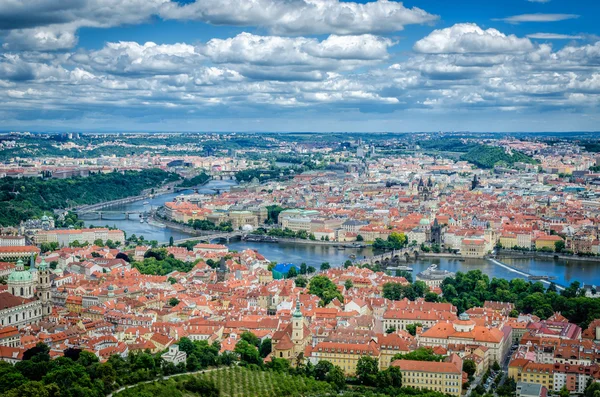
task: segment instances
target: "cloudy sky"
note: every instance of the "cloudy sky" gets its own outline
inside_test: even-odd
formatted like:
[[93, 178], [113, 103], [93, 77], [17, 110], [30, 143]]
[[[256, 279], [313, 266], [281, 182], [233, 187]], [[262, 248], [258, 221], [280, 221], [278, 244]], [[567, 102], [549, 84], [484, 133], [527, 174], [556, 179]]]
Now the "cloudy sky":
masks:
[[415, 0], [411, 1], [261, 0], [0, 0], [0, 130], [155, 131], [564, 131], [600, 131], [600, 2], [579, 0]]

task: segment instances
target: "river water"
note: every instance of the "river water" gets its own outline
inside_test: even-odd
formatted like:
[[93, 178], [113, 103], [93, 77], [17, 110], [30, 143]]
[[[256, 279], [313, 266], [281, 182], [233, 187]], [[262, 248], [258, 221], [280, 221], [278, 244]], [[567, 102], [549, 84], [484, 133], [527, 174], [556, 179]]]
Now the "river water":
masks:
[[[371, 248], [341, 250], [333, 247], [317, 245], [282, 243], [267, 243], [230, 241], [229, 249], [239, 251], [250, 248], [259, 252], [271, 261], [299, 264], [303, 262], [318, 269], [322, 262], [328, 262], [333, 266], [340, 266], [353, 254], [358, 258], [372, 256]], [[532, 275], [544, 275], [556, 277], [555, 282], [560, 285], [566, 286], [575, 281], [596, 285], [600, 284], [600, 262], [554, 260], [550, 259], [515, 258], [500, 260], [507, 265]], [[497, 265], [485, 259], [467, 259], [463, 261], [452, 258], [426, 258], [408, 263], [414, 270], [414, 275], [434, 263], [441, 269], [452, 271], [466, 271], [479, 269], [490, 277], [511, 279], [523, 276], [518, 273]], [[86, 225], [104, 226], [105, 225], [114, 226], [126, 232], [128, 236], [133, 234], [144, 236], [146, 240], [168, 241], [172, 235], [175, 240], [191, 237], [183, 232], [141, 222], [137, 218], [128, 220], [99, 220], [85, 221]], [[181, 194], [191, 193], [191, 191], [166, 194], [147, 200], [148, 204], [144, 205], [143, 200], [110, 208], [111, 211], [145, 211], [160, 206]], [[214, 195], [215, 189], [224, 190], [236, 185], [235, 181], [211, 181], [198, 192]]]

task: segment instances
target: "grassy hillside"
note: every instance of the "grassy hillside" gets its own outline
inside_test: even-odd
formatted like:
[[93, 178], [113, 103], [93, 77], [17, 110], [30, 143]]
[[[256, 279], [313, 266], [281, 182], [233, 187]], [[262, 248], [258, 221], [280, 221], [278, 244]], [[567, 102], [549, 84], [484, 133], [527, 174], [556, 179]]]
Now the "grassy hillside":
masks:
[[[262, 397], [338, 395], [330, 384], [301, 376], [293, 376], [288, 374], [269, 371], [253, 370], [241, 367], [226, 367], [196, 375], [186, 375], [178, 376], [168, 379], [140, 385], [115, 394], [116, 397], [163, 396], [167, 397], [212, 396], [215, 391], [219, 397]], [[202, 389], [195, 385], [204, 385]]]

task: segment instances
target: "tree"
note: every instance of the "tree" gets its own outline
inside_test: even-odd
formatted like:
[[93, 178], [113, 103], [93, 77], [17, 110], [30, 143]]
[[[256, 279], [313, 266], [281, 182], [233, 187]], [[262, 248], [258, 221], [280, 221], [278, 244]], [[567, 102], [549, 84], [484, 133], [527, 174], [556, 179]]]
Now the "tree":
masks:
[[168, 277], [167, 281], [171, 284], [173, 284], [177, 283], [177, 280], [176, 279], [172, 277]]
[[102, 247], [104, 246], [104, 243], [102, 239], [97, 239], [93, 241], [93, 244], [97, 246]]
[[358, 234], [356, 237], [356, 241], [359, 242], [365, 241], [364, 240], [364, 239], [362, 235]]
[[407, 324], [406, 327], [405, 326], [407, 332], [413, 336], [416, 336], [416, 331], [418, 327], [422, 327], [422, 324], [420, 323], [415, 323], [411, 324]]
[[316, 268], [312, 266], [308, 266], [307, 270], [307, 274], [311, 274], [316, 272]]
[[334, 367], [332, 363], [326, 360], [321, 360], [315, 365], [314, 370], [314, 376], [316, 380], [320, 380], [323, 381], [325, 380], [327, 375], [333, 368]]
[[496, 372], [500, 371], [501, 368], [498, 362], [496, 361], [495, 360], [492, 366], [492, 370], [494, 370]]
[[319, 297], [323, 306], [327, 305], [331, 301], [336, 298], [341, 302], [343, 302], [343, 297], [337, 288], [337, 287], [330, 279], [325, 276], [315, 276], [310, 280], [309, 287], [309, 293], [310, 293]]
[[565, 248], [565, 244], [564, 240], [559, 240], [554, 243], [555, 248], [555, 252], [558, 253], [562, 252]]
[[348, 260], [346, 260], [344, 264], [344, 268], [348, 269], [348, 268], [352, 266], [352, 261]]
[[392, 327], [389, 327], [386, 331], [385, 330], [386, 334], [390, 334], [396, 332], [396, 327], [390, 326]]
[[335, 386], [337, 390], [342, 390], [345, 386], [345, 380], [346, 380], [344, 372], [339, 366], [333, 366], [327, 373], [324, 380]]
[[427, 292], [424, 298], [426, 302], [437, 302], [439, 301], [439, 297], [436, 293], [432, 292]]
[[330, 264], [327, 262], [323, 262], [320, 266], [320, 270], [323, 271], [330, 269]]
[[307, 279], [305, 277], [299, 276], [295, 278], [294, 282], [297, 287], [302, 288], [306, 287], [308, 283]]
[[301, 262], [300, 269], [299, 273], [303, 275], [306, 274], [307, 274], [307, 264], [303, 262], [302, 264]]
[[567, 386], [563, 386], [559, 392], [558, 395], [561, 397], [568, 397], [570, 396], [570, 392], [569, 391], [566, 387]]
[[463, 371], [466, 372], [469, 377], [470, 380], [472, 380], [475, 374], [477, 366], [473, 360], [464, 360], [463, 363]]
[[259, 349], [259, 353], [262, 358], [266, 357], [271, 353], [272, 349], [272, 340], [269, 338], [265, 338], [261, 343]]
[[344, 284], [346, 290], [347, 288], [347, 290], [353, 288], [353, 283], [351, 279], [347, 279]]
[[361, 356], [357, 363], [356, 370], [356, 374], [359, 381], [363, 384], [370, 386], [375, 384], [376, 378], [378, 371], [378, 360], [372, 357], [368, 356]]
[[170, 236], [169, 241], [169, 245], [171, 248], [174, 244], [174, 240], [173, 236]]
[[439, 362], [443, 360], [444, 356], [435, 354], [431, 348], [427, 348], [421, 347], [411, 352], [404, 354], [399, 353], [393, 356], [392, 361], [397, 360], [403, 360], [426, 361], [430, 361]]
[[295, 266], [292, 266], [287, 273], [287, 278], [292, 278], [296, 277], [298, 273]]
[[261, 365], [262, 361], [260, 357], [258, 349], [254, 346], [250, 344], [245, 340], [241, 339], [236, 345], [234, 352], [238, 354], [242, 362], [248, 364], [254, 364]]
[[376, 384], [378, 388], [388, 388], [386, 387], [400, 388], [402, 385], [402, 375], [400, 369], [397, 367], [390, 366], [386, 370], [378, 372], [376, 379]]
[[261, 343], [260, 339], [255, 335], [251, 332], [248, 331], [244, 331], [241, 336], [241, 340], [244, 340], [250, 344], [255, 346], [258, 347]]
[[180, 302], [176, 297], [171, 297], [173, 298], [170, 298], [168, 302], [170, 306], [175, 307], [173, 306], [177, 306]]

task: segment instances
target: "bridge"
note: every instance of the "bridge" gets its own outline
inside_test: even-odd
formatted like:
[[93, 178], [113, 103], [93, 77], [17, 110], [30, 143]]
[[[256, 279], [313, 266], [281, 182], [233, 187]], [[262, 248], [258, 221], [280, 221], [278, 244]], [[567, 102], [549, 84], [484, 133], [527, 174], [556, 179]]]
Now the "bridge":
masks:
[[[230, 239], [239, 237], [240, 238], [246, 235], [246, 233], [241, 231], [235, 231], [231, 232], [221, 232], [212, 234], [196, 236], [183, 239], [174, 240], [174, 245], [180, 244], [191, 241], [197, 241], [206, 243], [210, 243], [211, 241], [216, 240], [222, 239], [229, 243]], [[160, 245], [168, 245], [170, 242], [161, 242]]]
[[235, 180], [235, 175], [238, 171], [226, 171], [222, 170], [220, 171], [213, 171], [208, 174], [211, 175], [211, 176], [213, 180]]
[[361, 259], [359, 258], [353, 260], [353, 264], [365, 264], [367, 263], [371, 265], [379, 264], [388, 265], [394, 263], [398, 263], [402, 260], [408, 262], [411, 258], [418, 259], [420, 254], [418, 248], [404, 248], [404, 249], [388, 251], [381, 254]]
[[147, 217], [148, 213], [143, 211], [87, 211], [78, 215], [80, 219], [85, 220], [123, 220], [140, 218], [140, 216]]
[[126, 204], [140, 200], [147, 199], [151, 195], [141, 195], [137, 196], [133, 196], [121, 199], [109, 201], [104, 202], [90, 205], [79, 206], [73, 209], [77, 214], [79, 216], [83, 214], [93, 212], [97, 212], [101, 209], [114, 206]]

